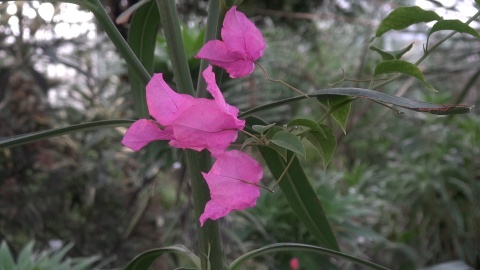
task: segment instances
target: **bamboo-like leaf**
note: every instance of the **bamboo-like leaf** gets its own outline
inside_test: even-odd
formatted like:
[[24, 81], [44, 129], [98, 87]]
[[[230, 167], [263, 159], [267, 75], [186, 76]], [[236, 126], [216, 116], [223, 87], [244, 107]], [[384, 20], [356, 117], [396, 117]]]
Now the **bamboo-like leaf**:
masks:
[[378, 64], [375, 68], [374, 75], [375, 76], [382, 74], [394, 73], [396, 72], [405, 74], [410, 75], [418, 79], [424, 83], [429, 89], [436, 92], [435, 88], [426, 81], [424, 76], [420, 69], [415, 65], [409, 62], [403, 60], [395, 59], [393, 60], [383, 61]]
[[[339, 247], [332, 229], [323, 209], [322, 205], [304, 172], [302, 167], [297, 158], [294, 158], [290, 166], [281, 180], [279, 184], [295, 214], [317, 240], [318, 244], [327, 248], [338, 251]], [[273, 176], [278, 180], [287, 167], [286, 161], [272, 149], [265, 147], [259, 147], [261, 153]], [[290, 154], [289, 161], [293, 154]]]
[[442, 19], [438, 14], [433, 11], [427, 11], [417, 6], [411, 7], [401, 7], [397, 8], [389, 14], [386, 18], [382, 20], [376, 32], [376, 37], [379, 37], [385, 33], [391, 30], [401, 30], [415, 24], [423, 22], [437, 21]]
[[459, 20], [440, 20], [434, 24], [429, 32], [428, 37], [434, 33], [439, 31], [446, 30], [452, 30], [457, 32], [464, 33], [471, 35], [477, 38], [480, 38], [480, 34], [474, 29], [467, 24]]
[[[158, 28], [160, 23], [159, 15], [156, 3], [155, 1], [150, 1], [137, 8], [132, 18], [128, 38], [128, 43], [136, 55], [147, 71], [151, 74], [153, 73], [154, 61], [154, 53]], [[134, 99], [135, 107], [136, 111], [140, 118], [147, 118], [149, 115], [146, 100], [146, 95], [145, 84], [134, 76], [134, 71], [129, 67], [129, 76], [132, 94]]]
[[357, 257], [353, 256], [334, 250], [311, 245], [295, 243], [275, 243], [263, 247], [249, 252], [245, 254], [233, 261], [230, 265], [228, 269], [231, 270], [242, 269], [241, 266], [250, 259], [260, 256], [273, 253], [284, 252], [293, 252], [297, 251], [306, 252], [310, 252], [322, 255], [344, 259], [352, 262], [359, 265], [368, 267], [372, 269], [383, 270], [387, 270], [389, 269], [379, 265], [362, 259]]
[[158, 248], [150, 250], [140, 254], [131, 261], [123, 270], [143, 270], [148, 269], [155, 260], [160, 256], [167, 253], [172, 253], [180, 255], [185, 258], [194, 265], [197, 269], [201, 269], [200, 259], [183, 245], [175, 245], [163, 248]]
[[61, 128], [52, 129], [48, 130], [35, 132], [14, 136], [5, 138], [0, 138], [0, 149], [13, 147], [53, 137], [55, 137], [73, 133], [83, 131], [93, 130], [103, 128], [110, 128], [115, 127], [128, 126], [132, 124], [135, 120], [106, 120], [102, 121], [98, 121], [74, 125], [69, 126]]
[[[333, 88], [329, 89], [323, 89], [307, 95], [310, 97], [319, 97], [327, 95], [335, 95], [348, 96], [373, 100], [382, 103], [395, 105], [410, 110], [420, 112], [424, 112], [439, 115], [464, 114], [470, 112], [474, 106], [464, 105], [441, 105], [419, 101], [408, 99], [403, 97], [399, 97], [368, 89], [358, 88]], [[259, 106], [255, 108], [245, 111], [239, 115], [240, 118], [244, 118], [258, 112], [284, 105], [305, 99], [305, 96], [296, 96], [298, 97], [289, 98]]]

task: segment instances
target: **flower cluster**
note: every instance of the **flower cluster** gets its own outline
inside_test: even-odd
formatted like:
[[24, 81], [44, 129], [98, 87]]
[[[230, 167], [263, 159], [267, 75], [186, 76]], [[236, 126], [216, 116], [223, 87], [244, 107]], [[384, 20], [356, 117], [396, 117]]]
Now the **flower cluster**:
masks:
[[[203, 77], [207, 83], [207, 90], [215, 99], [196, 98], [185, 94], [180, 94], [172, 90], [164, 80], [161, 73], [154, 75], [146, 88], [146, 95], [149, 114], [156, 120], [141, 119], [133, 123], [127, 131], [122, 141], [124, 145], [136, 152], [151, 142], [157, 140], [168, 140], [171, 147], [200, 151], [205, 149], [211, 152], [216, 161], [208, 173], [202, 173], [210, 189], [211, 200], [206, 204], [204, 212], [200, 217], [200, 222], [202, 226], [207, 219], [215, 220], [227, 215], [230, 211], [253, 207], [260, 193], [257, 183], [263, 178], [263, 170], [260, 164], [251, 156], [243, 152], [236, 150], [227, 151], [228, 146], [237, 139], [238, 130], [243, 130], [246, 121], [238, 119], [239, 108], [227, 104], [216, 82], [212, 67], [208, 66], [202, 73]], [[222, 35], [223, 41], [216, 40], [206, 43], [196, 57], [208, 59], [212, 64], [225, 68], [232, 78], [247, 76], [254, 70], [254, 62], [262, 56], [265, 46], [265, 42], [261, 33], [246, 17], [243, 13], [238, 12], [234, 6], [226, 14], [222, 29]]]

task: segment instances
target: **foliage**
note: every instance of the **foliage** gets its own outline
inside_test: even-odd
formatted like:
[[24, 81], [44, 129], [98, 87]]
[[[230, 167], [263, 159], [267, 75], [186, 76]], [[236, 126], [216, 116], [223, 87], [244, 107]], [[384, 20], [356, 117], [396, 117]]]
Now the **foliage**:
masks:
[[[125, 65], [117, 63], [107, 67], [89, 57], [90, 52], [98, 43], [103, 45], [101, 53], [118, 60], [102, 34], [82, 51], [82, 39], [75, 40], [76, 48], [73, 53], [82, 64], [74, 66], [83, 76], [69, 86], [67, 102], [53, 106], [36, 94], [37, 85], [45, 85], [33, 68], [27, 68], [18, 74], [9, 61], [2, 64], [8, 79], [28, 77], [29, 85], [18, 88], [10, 83], [6, 101], [4, 136], [49, 129], [45, 132], [7, 139], [18, 144], [75, 131], [75, 126], [62, 129], [57, 127], [79, 123], [91, 127], [118, 125], [116, 130], [98, 130], [1, 150], [2, 187], [0, 195], [3, 204], [21, 203], [21, 207], [1, 208], [0, 233], [18, 246], [34, 234], [43, 243], [55, 237], [75, 239], [81, 247], [79, 253], [90, 254], [101, 248], [104, 257], [120, 253], [119, 264], [159, 242], [167, 246], [182, 241], [186, 246], [171, 246], [146, 252], [138, 256], [128, 267], [146, 268], [159, 254], [167, 253], [173, 264], [163, 260], [155, 266], [160, 269], [183, 263], [176, 255], [185, 255], [203, 269], [220, 269], [225, 265], [224, 252], [229, 260], [259, 257], [247, 263], [253, 267], [287, 268], [292, 254], [279, 253], [269, 258], [258, 256], [273, 251], [291, 250], [303, 267], [355, 268], [351, 263], [334, 261], [327, 257], [310, 257], [299, 252], [304, 248], [342, 257], [354, 262], [365, 262], [337, 250], [369, 259], [396, 269], [407, 269], [452, 259], [462, 259], [473, 265], [479, 259], [475, 253], [478, 183], [477, 137], [473, 128], [478, 125], [476, 118], [433, 118], [427, 115], [406, 115], [407, 123], [391, 127], [392, 122], [399, 123], [398, 117], [380, 110], [368, 111], [362, 97], [384, 105], [391, 104], [416, 111], [445, 114], [470, 112], [471, 107], [430, 104], [417, 99], [441, 104], [453, 99], [459, 102], [470, 95], [479, 72], [469, 70], [472, 50], [464, 50], [478, 34], [467, 22], [445, 20], [433, 11], [426, 11], [416, 7], [395, 9], [380, 25], [373, 49], [383, 60], [368, 59], [368, 40], [374, 33], [360, 23], [342, 29], [313, 23], [290, 23], [299, 14], [286, 12], [289, 29], [277, 18], [268, 1], [259, 9], [256, 2], [245, 1], [245, 8], [269, 15], [257, 20], [257, 25], [275, 24], [274, 30], [265, 31], [268, 47], [254, 74], [243, 80], [232, 80], [223, 76], [225, 99], [245, 111], [240, 117], [254, 114], [264, 118], [259, 122], [248, 121], [242, 147], [258, 146], [272, 175], [270, 184], [282, 190], [274, 195], [263, 194], [257, 208], [233, 218], [233, 227], [243, 223], [246, 227], [218, 229], [222, 223], [207, 221], [203, 228], [195, 226], [209, 197], [208, 189], [200, 172], [209, 171], [210, 155], [189, 151], [181, 152], [167, 148], [164, 143], [152, 143], [139, 156], [118, 148], [119, 137], [125, 130], [119, 127], [131, 120], [97, 121], [102, 119], [135, 118], [130, 108], [135, 103], [137, 116], [147, 117], [144, 88], [153, 70], [163, 72], [179, 92], [194, 94], [193, 84], [207, 64], [192, 59], [204, 39], [216, 39], [218, 22], [232, 1], [209, 1], [206, 33], [189, 25], [199, 25], [199, 18], [186, 13], [179, 16], [190, 26], [181, 28], [174, 1], [157, 0], [140, 7], [130, 26], [131, 39], [125, 43], [98, 0], [72, 1], [93, 13], [128, 65], [129, 75], [127, 80]], [[460, 44], [461, 57], [457, 57], [464, 87], [460, 93], [434, 95], [423, 91], [426, 85], [429, 89], [459, 88], [455, 82], [432, 78], [440, 66], [447, 66], [443, 72], [450, 73], [452, 66], [427, 63], [425, 69], [419, 66], [428, 57], [438, 61], [432, 52], [441, 49], [440, 44]], [[422, 30], [427, 41], [419, 58], [414, 52], [418, 45], [393, 44], [395, 48], [389, 48], [390, 31], [408, 27]], [[350, 8], [335, 6], [336, 10], [348, 17], [357, 12], [371, 16], [380, 9], [366, 5], [361, 1], [342, 1]], [[302, 6], [300, 1], [284, 1], [279, 4], [288, 11], [306, 11], [324, 6], [324, 1], [310, 1]], [[402, 73], [423, 82], [418, 91], [405, 92], [416, 80], [399, 81]], [[446, 29], [465, 33], [465, 40], [442, 34]], [[203, 0], [193, 3], [186, 1], [184, 6], [195, 5], [201, 13], [206, 11]], [[437, 21], [429, 32], [416, 24], [425, 21]], [[141, 16], [142, 12], [156, 14], [160, 13], [162, 28], [158, 33], [156, 16]], [[346, 69], [341, 80], [335, 83], [328, 81], [342, 68]], [[20, 50], [8, 57], [20, 61], [28, 56]], [[205, 96], [205, 83], [199, 80], [196, 95]], [[147, 241], [135, 241], [135, 233], [147, 231]], [[293, 239], [308, 245], [273, 243], [289, 242]], [[128, 82], [132, 87], [133, 100], [126, 92]], [[219, 230], [228, 235], [222, 245]], [[14, 42], [24, 46], [21, 33]], [[185, 169], [189, 170], [190, 185], [186, 184]], [[92, 219], [102, 220], [101, 226], [93, 226]], [[52, 92], [53, 84], [46, 84], [45, 92]], [[11, 147], [5, 138], [0, 144]], [[95, 244], [86, 244], [96, 235]], [[35, 62], [23, 61], [27, 67]], [[137, 39], [133, 33], [144, 33]], [[19, 127], [18, 123], [34, 123]], [[42, 63], [54, 62], [54, 57]], [[33, 229], [27, 224], [39, 224]], [[63, 215], [50, 218], [57, 212]], [[310, 245], [324, 245], [326, 249]]]
[[60, 270], [92, 270], [101, 269], [100, 266], [95, 266], [99, 259], [98, 257], [80, 258], [66, 258], [65, 255], [73, 246], [73, 244], [69, 244], [57, 250], [46, 250], [36, 254], [33, 250], [34, 244], [32, 241], [21, 249], [16, 258], [13, 255], [6, 241], [2, 241], [0, 248], [0, 269], [19, 270], [39, 270], [43, 269]]

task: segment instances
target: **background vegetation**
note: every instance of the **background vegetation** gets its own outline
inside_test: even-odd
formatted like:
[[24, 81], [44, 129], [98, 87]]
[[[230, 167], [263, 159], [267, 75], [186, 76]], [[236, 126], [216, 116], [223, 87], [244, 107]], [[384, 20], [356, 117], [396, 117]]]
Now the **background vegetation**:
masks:
[[[476, 268], [480, 267], [480, 118], [478, 108], [468, 115], [441, 117], [415, 113], [399, 114], [370, 102], [356, 102], [353, 107], [346, 134], [339, 128], [335, 131], [339, 142], [335, 158], [325, 171], [320, 160], [310, 161], [307, 170], [337, 233], [342, 250], [395, 269], [411, 269], [459, 259]], [[141, 155], [130, 151], [119, 144], [125, 129], [118, 128], [94, 131], [60, 137], [0, 151], [0, 238], [7, 241], [14, 256], [32, 240], [36, 241], [35, 250], [50, 250], [57, 243], [75, 243], [68, 256], [99, 256], [109, 268], [121, 267], [140, 252], [156, 246], [182, 243], [195, 250], [191, 196], [181, 152], [159, 146], [159, 151]], [[86, 21], [69, 21], [61, 15], [68, 11], [65, 4], [54, 4], [55, 15], [49, 19], [30, 12], [39, 9], [39, 2], [0, 2], [0, 137], [4, 137], [89, 121], [116, 118], [136, 119], [128, 87], [126, 66], [102, 32], [86, 14]], [[398, 5], [411, 5], [414, 1], [361, 0], [309, 1], [245, 1], [242, 7], [263, 31], [269, 45], [261, 62], [273, 78], [281, 78], [305, 91], [328, 88], [331, 84], [368, 87], [368, 81], [380, 57], [368, 49], [376, 24]], [[380, 91], [438, 103], [463, 103], [479, 106], [480, 47], [477, 40], [465, 35], [457, 35], [443, 46], [422, 67], [427, 79], [441, 92], [433, 94], [421, 84], [409, 79], [401, 80]], [[233, 258], [246, 251], [274, 242], [293, 242], [314, 243], [314, 239], [296, 219], [280, 192], [262, 195], [255, 208], [228, 216], [223, 222], [226, 253]], [[258, 69], [255, 74], [235, 83], [224, 76], [222, 86], [227, 100], [241, 109], [295, 94], [278, 85], [270, 83]], [[206, 1], [182, 1], [179, 7], [184, 23], [184, 38], [190, 40], [187, 53], [191, 58], [201, 46]], [[355, 269], [346, 263], [298, 254], [283, 254], [250, 263], [253, 269], [288, 269], [288, 261], [295, 255], [304, 269], [314, 269], [316, 265], [330, 265], [331, 269]], [[414, 50], [405, 57], [414, 60], [425, 41], [426, 24], [401, 34], [395, 33], [375, 42], [389, 49], [400, 49], [414, 41]], [[277, 112], [261, 116], [271, 122], [286, 123], [286, 111], [302, 117], [312, 115], [315, 110], [303, 104], [279, 108]], [[165, 40], [158, 38], [156, 71], [172, 76], [165, 50]], [[135, 2], [107, 1], [113, 19]], [[433, 7], [451, 14], [462, 14], [456, 9], [463, 4], [474, 5], [466, 0], [448, 7], [431, 0]], [[169, 269], [169, 259], [159, 260], [155, 269]], [[193, 74], [198, 74], [198, 62], [192, 58], [189, 63]], [[62, 26], [75, 35], [61, 36]], [[118, 26], [125, 34], [129, 23]], [[273, 181], [267, 173], [264, 182]], [[433, 39], [443, 37], [440, 32]]]

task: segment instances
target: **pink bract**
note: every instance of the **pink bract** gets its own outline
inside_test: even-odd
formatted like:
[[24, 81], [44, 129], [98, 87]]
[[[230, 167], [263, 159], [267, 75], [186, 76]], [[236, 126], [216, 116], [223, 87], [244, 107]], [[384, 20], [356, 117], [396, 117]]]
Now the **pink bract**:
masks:
[[207, 202], [203, 213], [200, 217], [201, 227], [207, 219], [215, 220], [225, 216], [233, 210], [241, 210], [246, 208], [255, 206], [257, 198], [261, 195], [257, 184], [263, 176], [263, 170], [260, 164], [254, 158], [247, 154], [238, 150], [233, 150], [215, 155], [216, 161], [208, 173], [202, 173], [209, 187], [210, 191], [211, 200]]
[[138, 151], [149, 143], [156, 140], [170, 140], [170, 146], [184, 149], [188, 148], [198, 151], [207, 149], [214, 154], [224, 152], [229, 145], [237, 139], [237, 131], [244, 129], [245, 121], [237, 119], [238, 109], [226, 103], [222, 94], [215, 81], [215, 76], [210, 65], [202, 74], [207, 82], [207, 89], [215, 99], [195, 98], [189, 95], [176, 93], [165, 82], [161, 73], [154, 75], [147, 86], [147, 103], [150, 115], [154, 117], [156, 121], [141, 119], [132, 124], [123, 138], [122, 143], [133, 150]]
[[224, 19], [223, 26], [221, 30], [221, 34], [223, 41], [217, 40], [212, 40], [206, 43], [195, 57], [208, 60], [212, 64], [223, 68], [229, 73], [231, 78], [243, 77], [253, 72], [255, 61], [262, 57], [266, 44], [263, 36], [259, 29], [241, 12], [237, 11], [234, 5], [226, 14]]

